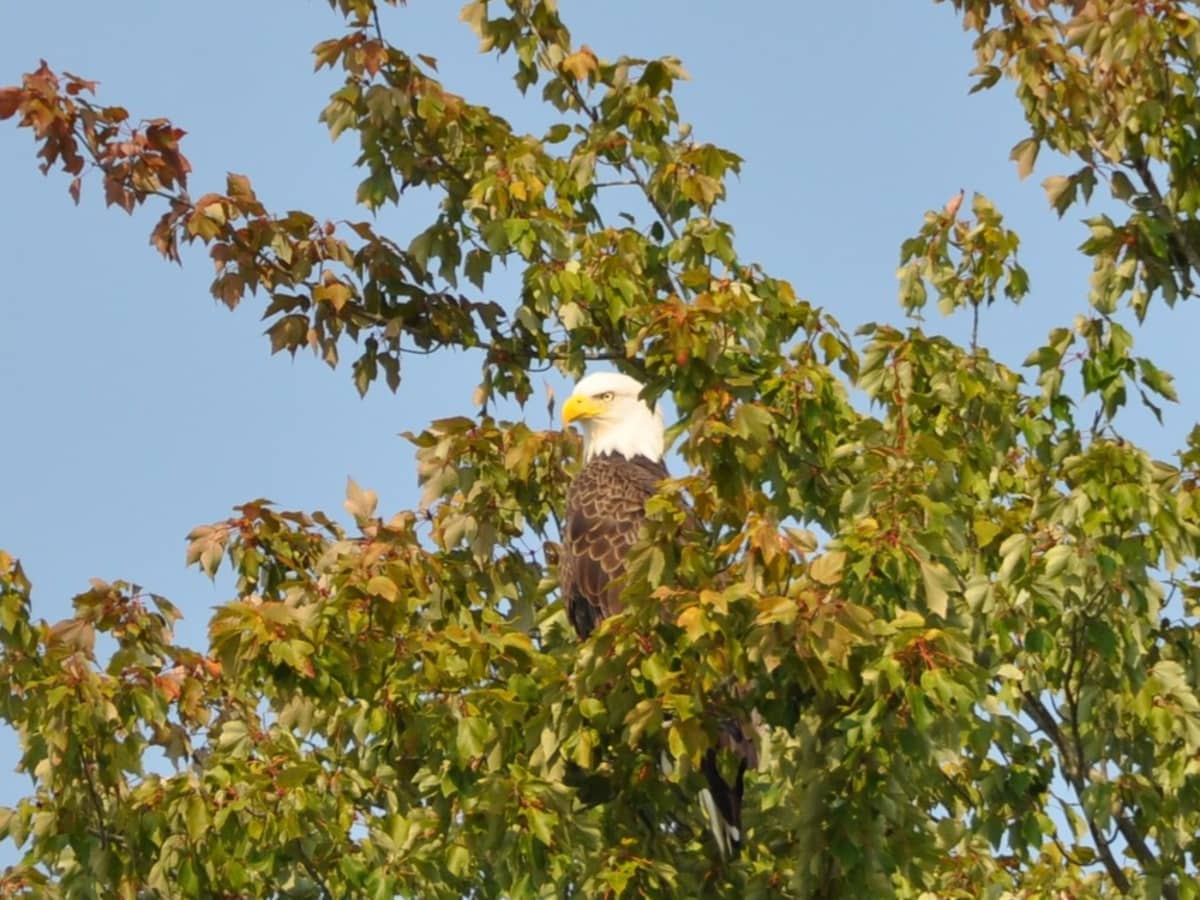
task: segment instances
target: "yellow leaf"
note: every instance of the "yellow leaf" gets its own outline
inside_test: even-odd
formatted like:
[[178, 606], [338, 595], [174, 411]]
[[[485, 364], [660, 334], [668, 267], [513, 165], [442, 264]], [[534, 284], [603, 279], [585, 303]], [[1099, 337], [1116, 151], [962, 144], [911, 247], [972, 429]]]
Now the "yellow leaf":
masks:
[[578, 81], [585, 80], [589, 74], [595, 71], [598, 66], [598, 60], [596, 56], [587, 45], [583, 45], [580, 50], [566, 57], [561, 64], [562, 69], [573, 76]]
[[339, 312], [353, 296], [350, 287], [336, 279], [332, 279], [323, 284], [319, 285], [313, 289], [313, 298], [317, 303], [326, 302], [333, 306], [334, 310]]
[[395, 582], [383, 575], [375, 575], [369, 581], [366, 589], [369, 594], [380, 597], [385, 600], [391, 602], [396, 602], [399, 596], [399, 592]]
[[487, 14], [486, 3], [475, 0], [464, 5], [460, 11], [459, 19], [470, 27], [476, 35], [482, 37], [483, 27], [487, 20]]
[[840, 582], [846, 554], [842, 551], [831, 551], [815, 559], [811, 563], [809, 573], [813, 580], [825, 585], [834, 585]]
[[677, 625], [686, 630], [690, 640], [695, 641], [705, 633], [704, 612], [699, 606], [690, 606], [682, 611], [677, 618]]
[[1007, 680], [1011, 680], [1020, 681], [1024, 679], [1024, 675], [1022, 671], [1014, 665], [1005, 663], [999, 666], [995, 673], [1000, 677]]
[[199, 213], [208, 219], [220, 225], [224, 225], [227, 221], [227, 217], [224, 203], [219, 200], [215, 200], [206, 204], [199, 208]]

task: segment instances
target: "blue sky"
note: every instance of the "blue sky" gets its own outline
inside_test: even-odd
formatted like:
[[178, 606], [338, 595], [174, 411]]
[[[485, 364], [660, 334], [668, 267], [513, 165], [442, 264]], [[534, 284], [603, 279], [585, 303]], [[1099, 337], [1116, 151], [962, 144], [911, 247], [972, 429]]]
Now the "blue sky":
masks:
[[[0, 123], [0, 246], [7, 264], [0, 299], [0, 388], [5, 420], [0, 446], [0, 546], [22, 559], [34, 584], [36, 613], [54, 621], [91, 577], [130, 579], [171, 598], [185, 613], [180, 639], [202, 645], [210, 609], [229, 597], [229, 585], [184, 568], [184, 536], [193, 526], [224, 518], [235, 504], [264, 495], [286, 507], [340, 513], [347, 475], [378, 492], [383, 513], [415, 504], [418, 496], [411, 447], [396, 435], [448, 414], [468, 414], [479, 361], [465, 356], [409, 361], [397, 395], [380, 388], [359, 400], [346, 369], [333, 372], [311, 357], [270, 356], [255, 300], [230, 313], [209, 298], [210, 264], [200, 249], [186, 253], [182, 269], [165, 262], [147, 245], [156, 210], [128, 216], [106, 207], [95, 183], [87, 183], [78, 209], [66, 195], [66, 178], [38, 174], [31, 135]], [[984, 313], [980, 337], [993, 353], [1015, 366], [1053, 328], [1086, 309], [1088, 263], [1073, 250], [1086, 236], [1077, 210], [1061, 223], [1047, 207], [1039, 181], [1067, 168], [1044, 156], [1029, 180], [1019, 182], [1008, 152], [1027, 133], [1008, 87], [969, 97], [970, 42], [948, 5], [878, 0], [850, 4], [684, 0], [561, 1], [573, 34], [603, 57], [677, 54], [693, 77], [678, 89], [679, 106], [697, 135], [741, 153], [746, 164], [721, 215], [735, 226], [743, 259], [754, 259], [852, 328], [869, 321], [901, 322], [895, 279], [899, 243], [961, 188], [989, 195], [1021, 236], [1033, 293], [1017, 311], [998, 306]], [[0, 85], [12, 84], [44, 58], [55, 68], [100, 81], [100, 99], [127, 107], [135, 118], [166, 116], [185, 129], [193, 195], [222, 189], [226, 170], [248, 174], [269, 209], [303, 208], [328, 219], [368, 217], [355, 204], [354, 135], [333, 144], [316, 118], [337, 76], [312, 73], [311, 45], [342, 32], [341, 19], [319, 0], [101, 4], [45, 2], [7, 5], [0, 15]], [[386, 12], [384, 30], [401, 47], [435, 55], [447, 86], [498, 109], [523, 130], [540, 131], [546, 115], [511, 87], [510, 64], [479, 54], [453, 3], [412, 0], [407, 9]], [[1160, 455], [1169, 455], [1193, 424], [1197, 379], [1185, 364], [1197, 323], [1195, 310], [1154, 308], [1137, 346], [1179, 377], [1181, 400], [1161, 429], [1146, 415], [1131, 416], [1126, 432]], [[428, 203], [408, 199], [380, 221], [402, 243], [427, 224]], [[26, 783], [7, 775], [16, 757], [12, 740], [0, 734], [0, 802], [11, 802]], [[939, 321], [933, 311], [928, 325], [964, 337], [967, 320]], [[546, 427], [546, 409], [539, 399], [526, 411], [532, 425]]]

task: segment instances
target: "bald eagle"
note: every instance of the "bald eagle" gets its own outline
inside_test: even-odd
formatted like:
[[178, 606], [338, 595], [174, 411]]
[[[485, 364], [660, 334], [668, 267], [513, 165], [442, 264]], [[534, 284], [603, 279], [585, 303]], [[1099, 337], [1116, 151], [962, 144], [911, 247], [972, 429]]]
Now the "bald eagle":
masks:
[[[568, 617], [580, 640], [587, 638], [600, 622], [619, 611], [627, 554], [635, 543], [645, 515], [645, 504], [668, 473], [663, 461], [664, 429], [661, 415], [640, 399], [642, 385], [630, 376], [603, 371], [581, 379], [562, 410], [564, 426], [579, 425], [584, 436], [584, 465], [569, 489], [562, 538], [559, 578]], [[738, 771], [732, 787], [718, 770], [716, 748], [707, 751], [701, 768], [709, 787], [701, 792], [701, 803], [722, 857], [736, 856], [741, 846], [741, 810], [745, 769], [756, 762], [755, 748], [737, 723], [723, 722], [720, 729], [720, 745], [733, 751], [738, 758]]]

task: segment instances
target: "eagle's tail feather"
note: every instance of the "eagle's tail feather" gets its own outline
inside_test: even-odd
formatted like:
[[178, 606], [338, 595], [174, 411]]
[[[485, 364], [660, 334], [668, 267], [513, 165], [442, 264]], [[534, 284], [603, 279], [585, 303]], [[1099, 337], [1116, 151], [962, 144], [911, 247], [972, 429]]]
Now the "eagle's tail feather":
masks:
[[748, 761], [746, 756], [739, 754], [737, 775], [732, 786], [725, 781], [717, 766], [717, 752], [715, 748], [706, 751], [701, 769], [709, 785], [700, 791], [700, 802], [722, 859], [737, 859], [742, 845], [741, 811], [744, 788], [744, 776]]

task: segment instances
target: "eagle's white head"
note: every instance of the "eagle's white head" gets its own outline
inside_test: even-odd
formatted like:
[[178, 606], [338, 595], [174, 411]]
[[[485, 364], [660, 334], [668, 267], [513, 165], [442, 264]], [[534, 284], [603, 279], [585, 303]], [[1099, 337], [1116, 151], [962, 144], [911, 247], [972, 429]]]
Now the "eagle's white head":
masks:
[[616, 453], [630, 459], [640, 455], [661, 462], [664, 450], [664, 427], [661, 415], [657, 410], [651, 410], [639, 397], [643, 387], [636, 379], [616, 372], [599, 372], [584, 377], [564, 404], [562, 415], [564, 426], [578, 424], [583, 431], [585, 462], [600, 454]]

